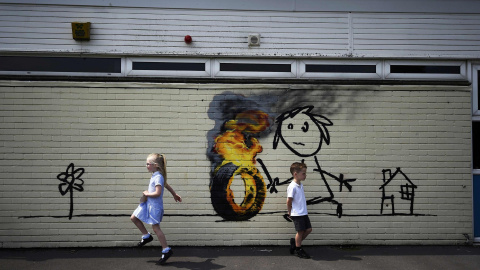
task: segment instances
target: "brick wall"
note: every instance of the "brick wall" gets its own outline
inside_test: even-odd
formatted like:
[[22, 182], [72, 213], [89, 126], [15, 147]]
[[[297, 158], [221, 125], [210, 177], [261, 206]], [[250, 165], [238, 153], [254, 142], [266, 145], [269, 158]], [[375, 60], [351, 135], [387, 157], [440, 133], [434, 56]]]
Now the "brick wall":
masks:
[[[347, 244], [462, 244], [465, 240], [463, 233], [472, 234], [470, 88], [455, 86], [346, 86], [324, 85], [258, 85], [38, 82], [2, 81], [0, 85], [0, 196], [0, 246], [4, 248], [45, 247], [131, 246], [139, 240], [139, 232], [129, 219], [150, 177], [145, 167], [145, 159], [150, 152], [163, 152], [168, 158], [168, 181], [183, 198], [183, 203], [175, 203], [169, 193], [165, 194], [165, 217], [161, 225], [171, 245], [287, 245], [295, 230], [284, 218], [287, 185], [282, 183], [290, 177], [289, 164], [303, 159], [310, 169], [305, 184], [306, 197], [314, 203], [308, 206], [314, 229], [305, 245]], [[242, 167], [265, 183], [255, 186], [256, 209], [241, 209], [245, 189], [241, 174], [233, 174], [230, 188], [233, 192], [238, 209], [233, 213], [223, 212], [220, 184], [230, 179], [217, 173], [228, 171], [228, 163]], [[236, 132], [244, 137], [240, 145], [249, 155], [238, 155], [231, 143], [214, 143], [225, 135], [225, 131]], [[313, 119], [320, 119], [325, 136], [320, 151], [313, 153], [320, 143], [319, 131]], [[282, 124], [276, 122], [284, 112], [291, 112]], [[212, 202], [210, 183], [220, 199]], [[394, 199], [384, 199], [382, 214], [383, 181], [386, 196], [394, 195]], [[305, 122], [310, 123], [308, 133], [301, 130]], [[261, 150], [250, 156], [254, 146]], [[291, 119], [295, 131], [288, 130]], [[317, 170], [316, 159], [325, 180]], [[276, 185], [269, 185], [268, 174]], [[280, 124], [283, 130], [275, 135]]]

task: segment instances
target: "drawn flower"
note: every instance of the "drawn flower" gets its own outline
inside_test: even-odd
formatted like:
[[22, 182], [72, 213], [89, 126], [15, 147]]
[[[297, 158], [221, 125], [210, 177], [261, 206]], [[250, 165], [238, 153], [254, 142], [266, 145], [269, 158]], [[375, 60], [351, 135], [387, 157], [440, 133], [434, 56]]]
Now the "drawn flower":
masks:
[[63, 172], [57, 175], [57, 179], [62, 182], [58, 187], [61, 194], [63, 197], [66, 193], [70, 192], [70, 206], [69, 219], [72, 219], [73, 209], [73, 189], [80, 191], [80, 192], [84, 190], [83, 187], [84, 181], [80, 178], [85, 171], [82, 167], [75, 170], [74, 164], [70, 163], [65, 172]]

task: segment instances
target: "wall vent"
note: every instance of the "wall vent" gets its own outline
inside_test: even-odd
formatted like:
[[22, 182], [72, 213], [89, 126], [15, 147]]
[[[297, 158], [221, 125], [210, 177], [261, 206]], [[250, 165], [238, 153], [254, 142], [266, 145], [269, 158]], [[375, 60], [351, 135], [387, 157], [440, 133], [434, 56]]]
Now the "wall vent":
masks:
[[248, 45], [251, 46], [260, 46], [260, 34], [250, 34], [248, 37]]

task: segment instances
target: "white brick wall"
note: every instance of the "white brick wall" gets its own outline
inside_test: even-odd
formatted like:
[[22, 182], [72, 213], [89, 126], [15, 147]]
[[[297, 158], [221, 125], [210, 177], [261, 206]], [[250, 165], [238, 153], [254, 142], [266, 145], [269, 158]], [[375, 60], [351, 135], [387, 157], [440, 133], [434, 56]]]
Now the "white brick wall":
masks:
[[[146, 156], [152, 152], [166, 153], [168, 160], [169, 182], [184, 199], [182, 204], [174, 203], [169, 193], [165, 196], [166, 217], [161, 225], [171, 245], [286, 245], [294, 230], [278, 211], [285, 211], [285, 186], [278, 186], [278, 194], [268, 192], [261, 212], [246, 222], [222, 222], [213, 209], [209, 189], [211, 164], [207, 152], [215, 122], [212, 115], [225, 101], [242, 95], [271, 110], [272, 115], [300, 106], [314, 105], [313, 113], [326, 116], [334, 123], [330, 128], [331, 145], [324, 144], [317, 156], [323, 169], [337, 176], [342, 172], [346, 178], [356, 178], [351, 192], [339, 192], [338, 184], [330, 182], [336, 199], [343, 204], [343, 217], [335, 217], [335, 207], [327, 203], [309, 206], [314, 229], [305, 244], [310, 245], [339, 244], [459, 244], [465, 241], [463, 233], [472, 234], [470, 88], [455, 86], [403, 86], [257, 85], [53, 82], [28, 82], [2, 81], [0, 85], [0, 248], [41, 247], [131, 246], [139, 239], [139, 233], [129, 218], [148, 182], [149, 176], [144, 166]], [[415, 190], [414, 215], [380, 215], [382, 170], [399, 168], [419, 187]], [[288, 170], [290, 163], [301, 160], [281, 144], [273, 150], [274, 131], [259, 140], [264, 150], [256, 156], [263, 160], [272, 176], [284, 180], [290, 177]], [[69, 194], [60, 195], [57, 175], [65, 171], [70, 163], [85, 169], [83, 191], [73, 191], [74, 217], [69, 221]], [[313, 198], [325, 190], [317, 173], [310, 170], [305, 185], [307, 198]], [[306, 162], [313, 171], [312, 157], [307, 157]], [[240, 192], [242, 187], [235, 183], [232, 190]], [[266, 175], [257, 164], [266, 182]]]

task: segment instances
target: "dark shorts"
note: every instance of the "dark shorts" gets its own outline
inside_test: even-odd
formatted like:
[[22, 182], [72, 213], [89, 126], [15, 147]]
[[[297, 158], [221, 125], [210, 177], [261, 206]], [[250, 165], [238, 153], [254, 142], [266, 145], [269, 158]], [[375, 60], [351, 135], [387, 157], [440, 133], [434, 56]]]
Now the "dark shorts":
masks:
[[291, 216], [292, 219], [295, 225], [295, 230], [298, 231], [304, 231], [308, 229], [312, 228], [310, 220], [307, 214], [304, 216]]

